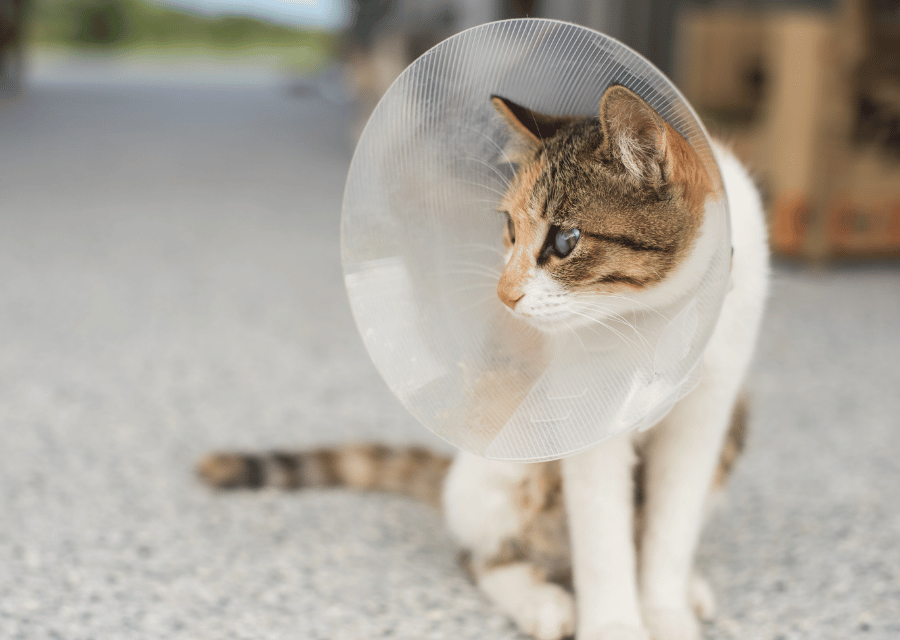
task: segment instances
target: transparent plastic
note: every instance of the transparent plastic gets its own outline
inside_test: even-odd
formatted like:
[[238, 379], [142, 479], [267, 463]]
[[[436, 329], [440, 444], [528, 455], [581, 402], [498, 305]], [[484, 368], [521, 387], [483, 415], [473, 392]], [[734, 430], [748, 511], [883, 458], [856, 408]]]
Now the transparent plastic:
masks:
[[457, 447], [495, 460], [540, 461], [568, 456], [630, 429], [652, 427], [699, 382], [702, 355], [713, 330], [729, 280], [731, 246], [726, 196], [707, 204], [701, 274], [678, 297], [631, 314], [627, 323], [545, 334], [510, 314], [496, 295], [497, 278], [503, 269], [502, 219], [495, 210], [513, 169], [503, 154], [513, 134], [491, 105], [490, 96], [500, 95], [542, 113], [596, 116], [601, 96], [610, 85], [622, 84], [642, 97], [694, 147], [723, 195], [721, 178], [703, 126], [677, 89], [645, 59], [615, 40], [583, 27], [551, 20], [527, 19], [489, 23], [460, 33], [434, 47], [403, 72], [378, 105], [362, 135], [347, 180], [342, 216], [342, 255], [347, 290], [360, 333], [376, 366], [393, 392], [422, 424]]

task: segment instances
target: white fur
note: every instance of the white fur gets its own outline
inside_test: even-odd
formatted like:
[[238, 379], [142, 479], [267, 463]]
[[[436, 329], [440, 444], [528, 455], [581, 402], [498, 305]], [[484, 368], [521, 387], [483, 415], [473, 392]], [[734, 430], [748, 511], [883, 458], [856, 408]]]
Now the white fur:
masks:
[[527, 278], [527, 283], [523, 288], [523, 296], [516, 305], [514, 314], [526, 318], [532, 325], [544, 330], [553, 331], [564, 329], [567, 323], [579, 322], [579, 318], [573, 314], [571, 308], [573, 299], [570, 293], [565, 290], [542, 269], [532, 269]]
[[[630, 433], [563, 461], [564, 489], [569, 519], [577, 603], [577, 621], [549, 619], [545, 626], [534, 621], [542, 598], [555, 601], [558, 595], [521, 568], [481, 580], [483, 588], [525, 631], [547, 640], [560, 638], [575, 624], [579, 640], [648, 640], [697, 640], [699, 628], [690, 593], [695, 593], [694, 608], [712, 608], [710, 593], [699, 599], [696, 579], [692, 575], [693, 559], [711, 483], [732, 409], [751, 358], [766, 295], [768, 276], [768, 254], [763, 215], [758, 193], [743, 167], [723, 145], [714, 145], [730, 203], [733, 249], [732, 285], [704, 357], [704, 373], [700, 385], [679, 403], [659, 425], [641, 436]], [[462, 452], [456, 458], [446, 484], [444, 498], [450, 530], [475, 558], [489, 558], [518, 528], [512, 490], [524, 475], [526, 464], [487, 461]], [[541, 327], [563, 319], [565, 292], [547, 278], [534, 273], [517, 310]], [[642, 437], [647, 456], [647, 509], [638, 559], [632, 536], [631, 468], [634, 460], [633, 440]], [[676, 277], [688, 283], [702, 267], [702, 260], [689, 261]], [[547, 604], [556, 616], [566, 608]]]
[[526, 473], [526, 464], [492, 461], [461, 451], [456, 457], [445, 482], [443, 498], [445, 512], [450, 531], [461, 545], [471, 550], [477, 559], [488, 558], [496, 554], [502, 542], [515, 534], [520, 526], [517, 511], [511, 500], [511, 495]]
[[651, 177], [651, 172], [658, 175], [658, 168], [653, 171], [656, 166], [652, 161], [652, 155], [655, 150], [654, 146], [634, 135], [629, 135], [631, 126], [627, 123], [619, 126], [629, 131], [615, 137], [615, 144], [619, 154], [619, 159], [628, 172], [632, 175], [637, 182], [643, 182]]
[[555, 640], [572, 634], [575, 630], [575, 607], [573, 597], [558, 585], [548, 583], [538, 579], [531, 566], [526, 563], [515, 563], [488, 572], [480, 577], [478, 585], [500, 608], [508, 612], [521, 629], [539, 640]]
[[579, 606], [577, 625], [579, 636], [590, 638], [602, 638], [604, 628], [639, 628], [641, 624], [637, 577], [634, 569], [637, 561], [634, 543], [634, 523], [632, 469], [636, 459], [630, 438], [625, 435], [563, 461], [563, 486], [570, 528], [573, 574], [575, 591], [584, 606]]

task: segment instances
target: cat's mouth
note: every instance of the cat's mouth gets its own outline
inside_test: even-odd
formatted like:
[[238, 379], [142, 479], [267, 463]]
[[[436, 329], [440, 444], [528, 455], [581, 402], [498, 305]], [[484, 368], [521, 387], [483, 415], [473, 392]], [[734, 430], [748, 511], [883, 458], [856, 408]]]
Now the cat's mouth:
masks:
[[629, 311], [607, 301], [602, 305], [592, 299], [584, 300], [562, 300], [542, 303], [523, 300], [514, 309], [504, 308], [515, 317], [526, 322], [533, 327], [546, 334], [558, 334], [584, 330], [594, 330], [611, 322], [619, 322], [628, 323]]
[[552, 334], [566, 331], [584, 323], [579, 321], [578, 316], [566, 309], [562, 305], [558, 305], [551, 309], [539, 309], [527, 308], [519, 309], [517, 304], [517, 309], [507, 309], [513, 316], [525, 321], [533, 327], [543, 332]]
[[525, 320], [528, 324], [542, 331], [549, 333], [555, 333], [565, 328], [564, 324], [558, 320], [556, 321], [539, 316], [535, 316], [525, 313], [519, 313], [513, 312], [513, 315]]

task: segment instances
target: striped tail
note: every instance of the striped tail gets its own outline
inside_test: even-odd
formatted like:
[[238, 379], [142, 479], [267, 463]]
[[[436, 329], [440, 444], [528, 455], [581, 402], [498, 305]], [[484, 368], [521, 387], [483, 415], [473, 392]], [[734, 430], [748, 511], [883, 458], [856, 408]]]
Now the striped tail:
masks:
[[274, 487], [288, 490], [317, 487], [344, 487], [360, 490], [383, 491], [407, 496], [436, 505], [440, 504], [442, 484], [451, 460], [419, 447], [393, 448], [375, 444], [355, 445], [290, 452], [275, 452], [252, 454], [234, 452], [213, 454], [201, 460], [197, 466], [197, 473], [204, 482], [216, 489], [225, 489]]

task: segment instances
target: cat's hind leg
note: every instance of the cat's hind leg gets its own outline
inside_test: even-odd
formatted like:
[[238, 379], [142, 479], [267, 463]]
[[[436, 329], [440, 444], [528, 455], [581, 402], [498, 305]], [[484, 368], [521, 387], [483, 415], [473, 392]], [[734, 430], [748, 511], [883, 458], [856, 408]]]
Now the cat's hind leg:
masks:
[[547, 581], [541, 570], [531, 563], [522, 561], [498, 566], [483, 567], [474, 569], [477, 584], [495, 604], [499, 608], [510, 617], [523, 632], [539, 640], [559, 640], [574, 635], [576, 621], [574, 600], [571, 594], [559, 585]]
[[[444, 487], [444, 505], [449, 529], [462, 547], [468, 550], [467, 566], [474, 581], [495, 605], [511, 618], [522, 631], [540, 640], [559, 640], [574, 633], [576, 621], [575, 605], [571, 593], [552, 580], [565, 580], [569, 565], [568, 551], [559, 539], [564, 537], [565, 514], [562, 504], [549, 499], [560, 493], [555, 488], [559, 476], [552, 467], [486, 460], [466, 453], [459, 453], [454, 462]], [[537, 544], [540, 562], [532, 555]]]

